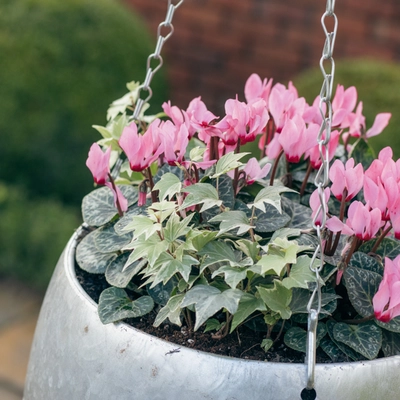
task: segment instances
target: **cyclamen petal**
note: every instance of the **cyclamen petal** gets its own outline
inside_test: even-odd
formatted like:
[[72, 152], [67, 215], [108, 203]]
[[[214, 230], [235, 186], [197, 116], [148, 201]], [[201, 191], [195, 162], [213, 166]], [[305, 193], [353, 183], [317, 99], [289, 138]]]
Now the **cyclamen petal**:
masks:
[[391, 117], [391, 113], [381, 113], [377, 115], [371, 128], [367, 130], [366, 135], [367, 138], [369, 138], [377, 135], [381, 133], [388, 124]]
[[108, 179], [108, 175], [110, 172], [109, 164], [110, 160], [111, 148], [108, 148], [104, 154], [100, 147], [97, 143], [93, 143], [89, 151], [87, 160], [86, 164], [93, 176], [95, 184], [104, 185]]
[[128, 202], [127, 200], [122, 193], [118, 186], [115, 185], [115, 189], [111, 182], [106, 182], [105, 185], [106, 186], [111, 189], [114, 197], [114, 205], [117, 209], [118, 207], [118, 203], [119, 203], [121, 211], [126, 212], [128, 208]]

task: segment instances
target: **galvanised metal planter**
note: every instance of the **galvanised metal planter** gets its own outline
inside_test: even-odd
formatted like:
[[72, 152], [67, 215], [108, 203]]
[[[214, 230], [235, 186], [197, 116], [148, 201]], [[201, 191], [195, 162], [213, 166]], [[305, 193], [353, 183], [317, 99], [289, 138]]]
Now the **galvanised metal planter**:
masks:
[[[75, 278], [74, 259], [77, 233], [70, 240], [59, 261], [44, 301], [36, 330], [29, 363], [24, 396], [24, 400], [126, 400], [130, 399], [141, 400], [198, 400], [202, 399], [227, 400], [294, 400], [299, 398], [306, 381], [306, 366], [302, 364], [290, 364], [250, 361], [219, 356], [181, 347], [164, 341], [137, 330], [123, 323], [103, 325], [98, 318], [96, 305], [83, 290]], [[319, 400], [357, 400], [376, 399], [399, 400], [400, 356], [371, 361], [336, 364], [320, 364], [316, 366], [316, 389]]]

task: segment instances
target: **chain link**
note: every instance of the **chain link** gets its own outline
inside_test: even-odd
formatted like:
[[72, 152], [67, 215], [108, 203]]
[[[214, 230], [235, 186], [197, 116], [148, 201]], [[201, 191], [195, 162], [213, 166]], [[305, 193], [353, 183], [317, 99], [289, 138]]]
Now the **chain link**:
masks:
[[[138, 89], [138, 98], [133, 115], [133, 119], [137, 119], [145, 103], [147, 103], [151, 98], [153, 93], [150, 85], [155, 73], [163, 66], [163, 60], [161, 53], [164, 43], [170, 38], [174, 31], [174, 28], [172, 22], [175, 10], [185, 1], [183, 0], [177, 1], [169, 0], [165, 20], [159, 24], [157, 31], [157, 41], [154, 53], [150, 54], [147, 60], [147, 67], [145, 79], [143, 83]], [[140, 97], [143, 92], [147, 92], [147, 97], [144, 99]], [[156, 63], [156, 65], [152, 67], [152, 63]]]
[[[335, 63], [333, 57], [333, 53], [337, 30], [338, 22], [337, 18], [334, 12], [335, 0], [327, 0], [326, 10], [321, 19], [322, 27], [326, 37], [320, 61], [320, 67], [324, 78], [320, 93], [320, 101], [319, 105], [322, 118], [322, 122], [318, 136], [318, 143], [321, 161], [321, 165], [315, 177], [314, 183], [318, 191], [320, 205], [312, 222], [317, 234], [318, 244], [311, 260], [310, 268], [315, 274], [316, 280], [316, 284], [307, 306], [308, 316], [307, 353], [306, 352], [307, 374], [307, 384], [306, 389], [310, 390], [314, 388], [316, 353], [316, 342], [318, 319], [319, 314], [321, 310], [321, 279], [320, 274], [324, 264], [324, 240], [326, 221], [326, 216], [328, 209], [327, 199], [325, 197], [325, 189], [329, 182], [329, 144], [331, 135], [332, 119], [332, 105], [331, 101], [333, 89], [333, 85], [335, 70]], [[325, 22], [327, 18], [333, 19], [333, 29], [330, 33]], [[330, 64], [328, 70], [324, 67], [326, 63]], [[318, 304], [314, 305], [316, 299]]]

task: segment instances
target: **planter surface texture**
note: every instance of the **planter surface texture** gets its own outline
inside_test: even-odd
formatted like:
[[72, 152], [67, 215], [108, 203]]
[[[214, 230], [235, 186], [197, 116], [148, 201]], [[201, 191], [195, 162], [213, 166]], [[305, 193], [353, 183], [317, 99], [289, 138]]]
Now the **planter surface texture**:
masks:
[[[146, 334], [123, 323], [103, 325], [97, 316], [97, 306], [76, 281], [74, 269], [74, 258], [77, 233], [70, 240], [59, 261], [43, 303], [33, 342], [25, 387], [24, 400], [177, 400], [293, 400], [300, 399], [300, 394], [306, 383], [306, 365], [250, 361], [214, 355], [178, 346]], [[400, 396], [399, 382], [400, 374], [400, 356], [371, 361], [336, 364], [317, 364], [315, 373], [317, 400], [398, 400]]]

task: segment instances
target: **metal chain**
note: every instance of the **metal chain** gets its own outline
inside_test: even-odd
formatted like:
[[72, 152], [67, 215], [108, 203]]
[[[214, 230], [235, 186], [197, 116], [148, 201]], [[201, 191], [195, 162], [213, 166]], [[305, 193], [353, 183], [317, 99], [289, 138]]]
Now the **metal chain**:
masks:
[[[157, 32], [157, 42], [154, 53], [150, 54], [147, 60], [147, 67], [146, 76], [144, 82], [138, 89], [138, 98], [133, 115], [133, 119], [137, 119], [139, 116], [144, 104], [150, 100], [153, 94], [150, 85], [155, 73], [160, 69], [163, 64], [163, 59], [161, 55], [161, 51], [166, 41], [170, 38], [174, 31], [174, 28], [172, 22], [175, 10], [185, 1], [183, 0], [176, 1], [172, 0], [168, 0], [168, 6], [165, 20], [159, 24]], [[139, 97], [142, 92], [148, 92], [147, 98], [143, 99]], [[152, 61], [156, 61], [158, 64], [154, 67], [151, 66]], [[169, 32], [162, 34], [163, 29]]]
[[[326, 10], [321, 18], [321, 22], [326, 38], [320, 61], [320, 66], [324, 79], [320, 93], [320, 112], [323, 119], [318, 136], [318, 142], [321, 160], [321, 164], [314, 181], [316, 187], [317, 187], [320, 205], [312, 222], [313, 226], [317, 233], [318, 245], [311, 260], [310, 269], [315, 273], [316, 279], [316, 284], [307, 307], [308, 313], [308, 326], [306, 359], [307, 367], [307, 385], [305, 390], [312, 391], [316, 394], [314, 388], [316, 353], [316, 345], [318, 318], [321, 308], [321, 282], [320, 273], [324, 264], [324, 237], [326, 222], [326, 216], [328, 208], [327, 201], [325, 197], [325, 189], [329, 182], [329, 143], [331, 135], [332, 119], [332, 106], [331, 102], [335, 69], [335, 63], [333, 57], [333, 53], [337, 30], [338, 20], [334, 12], [335, 0], [327, 0]], [[333, 30], [329, 33], [325, 21], [328, 17], [333, 19]], [[331, 65], [327, 72], [324, 66], [327, 61]], [[317, 299], [317, 304], [315, 309], [314, 303], [316, 297]], [[319, 255], [319, 262], [316, 261]]]

